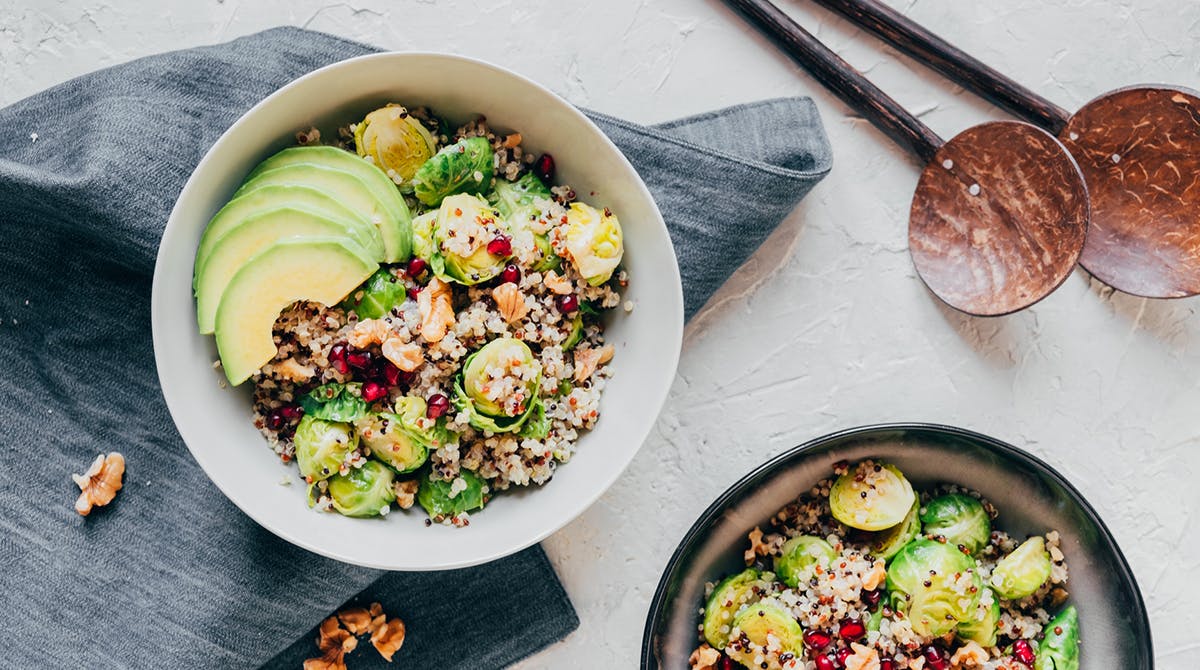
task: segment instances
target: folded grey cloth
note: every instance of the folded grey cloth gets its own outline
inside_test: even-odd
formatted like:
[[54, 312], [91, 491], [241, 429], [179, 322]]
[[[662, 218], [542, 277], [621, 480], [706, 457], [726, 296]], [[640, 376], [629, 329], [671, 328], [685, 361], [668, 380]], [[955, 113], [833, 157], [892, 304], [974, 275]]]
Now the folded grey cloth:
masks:
[[[345, 601], [379, 601], [408, 624], [409, 637], [394, 667], [485, 668], [505, 666], [565, 636], [579, 622], [546, 557], [537, 547], [483, 567], [437, 573], [382, 573], [338, 563], [295, 548], [254, 524], [221, 495], [191, 458], [174, 429], [158, 390], [150, 339], [149, 296], [156, 248], [174, 199], [203, 153], [240, 114], [276, 88], [322, 65], [370, 51], [369, 47], [317, 33], [284, 27], [215, 46], [154, 56], [84, 76], [0, 110], [0, 426], [4, 465], [0, 472], [0, 586], [13, 621], [2, 666], [21, 668], [251, 668], [264, 665], [293, 668], [315, 651], [313, 627]], [[664, 212], [680, 258], [689, 317], [830, 168], [830, 150], [811, 101], [791, 98], [749, 105], [648, 128], [593, 114], [644, 176]], [[125, 486], [112, 504], [83, 519], [71, 509], [77, 491], [68, 474], [84, 471], [97, 452], [124, 452], [128, 463]], [[374, 652], [355, 655], [353, 668], [383, 665]]]

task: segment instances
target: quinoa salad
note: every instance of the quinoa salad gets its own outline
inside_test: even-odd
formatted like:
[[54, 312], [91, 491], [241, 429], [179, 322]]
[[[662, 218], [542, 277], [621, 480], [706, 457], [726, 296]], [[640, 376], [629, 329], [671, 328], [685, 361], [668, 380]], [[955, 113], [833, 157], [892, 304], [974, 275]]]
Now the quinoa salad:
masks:
[[1055, 530], [1020, 540], [995, 527], [998, 510], [978, 493], [952, 484], [916, 492], [898, 468], [886, 463], [866, 460], [856, 464], [836, 463], [833, 477], [822, 481], [770, 518], [769, 528], [750, 531], [745, 570], [709, 586], [699, 629], [701, 642], [689, 659], [692, 670], [762, 669], [767, 670], [942, 670], [968, 668], [987, 670], [1079, 670], [1080, 642], [1078, 613], [1067, 601], [1068, 568]]
[[200, 332], [215, 335], [224, 383], [253, 385], [253, 420], [282, 462], [297, 464], [311, 508], [356, 517], [378, 516], [419, 504], [433, 523], [462, 527], [501, 490], [548, 483], [558, 465], [570, 461], [581, 435], [594, 427], [615, 351], [604, 337], [605, 313], [633, 310], [622, 296], [629, 279], [623, 265], [623, 231], [614, 211], [583, 202], [569, 185], [556, 183], [554, 157], [524, 151], [522, 134], [493, 131], [482, 116], [456, 129], [429, 109], [388, 104], [339, 129], [326, 141], [315, 127], [296, 134], [297, 143], [260, 163], [208, 225], [198, 249], [194, 284]]

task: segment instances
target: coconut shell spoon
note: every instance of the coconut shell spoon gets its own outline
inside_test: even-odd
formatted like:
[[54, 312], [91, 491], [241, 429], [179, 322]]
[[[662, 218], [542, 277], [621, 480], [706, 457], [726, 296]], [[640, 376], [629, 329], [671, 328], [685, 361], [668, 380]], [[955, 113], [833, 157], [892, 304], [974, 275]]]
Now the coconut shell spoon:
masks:
[[1200, 93], [1185, 88], [1162, 85], [1139, 85], [1118, 89], [1091, 100], [1073, 115], [953, 46], [878, 0], [814, 0], [899, 48], [968, 89], [1057, 135], [1076, 159], [1084, 175], [1091, 203], [1090, 229], [1079, 263], [1097, 279], [1123, 292], [1150, 298], [1175, 298], [1200, 294]]
[[919, 276], [936, 296], [955, 309], [977, 316], [999, 316], [1028, 307], [1052, 292], [1071, 274], [1083, 247], [1090, 215], [1086, 187], [1075, 160], [1052, 135], [1030, 124], [1010, 120], [976, 125], [946, 142], [770, 2], [763, 0], [727, 0], [807, 71], [896, 142], [911, 149], [925, 164], [912, 201], [908, 231], [909, 249]]

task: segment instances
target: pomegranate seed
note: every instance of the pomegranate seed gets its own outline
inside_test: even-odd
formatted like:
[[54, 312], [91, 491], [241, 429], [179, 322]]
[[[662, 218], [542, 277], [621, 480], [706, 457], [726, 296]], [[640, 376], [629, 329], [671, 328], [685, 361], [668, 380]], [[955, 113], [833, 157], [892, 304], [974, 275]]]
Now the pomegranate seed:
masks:
[[426, 414], [428, 418], [435, 419], [440, 417], [447, 413], [450, 407], [449, 399], [445, 394], [437, 393], [430, 396], [427, 400], [427, 410]]
[[722, 656], [718, 663], [718, 670], [735, 670], [734, 662], [730, 658], [726, 656]]
[[355, 351], [357, 352], [348, 353], [346, 357], [346, 361], [350, 366], [360, 370], [364, 370], [370, 366], [372, 362], [372, 357], [369, 351]]
[[406, 292], [409, 298], [413, 300], [417, 300], [418, 294], [421, 288], [417, 287], [409, 287]]
[[832, 658], [828, 656], [818, 656], [814, 659], [815, 665], [817, 670], [835, 670], [836, 666]]
[[886, 658], [880, 660], [880, 666], [879, 670], [895, 670], [895, 662], [891, 659]]
[[372, 381], [364, 383], [361, 391], [363, 400], [369, 403], [377, 401], [387, 394], [387, 389], [382, 385]]
[[487, 244], [487, 252], [495, 256], [501, 256], [506, 257], [512, 255], [512, 247], [511, 240], [508, 236], [502, 235], [497, 235]]
[[855, 641], [860, 639], [865, 636], [866, 630], [862, 623], [852, 620], [847, 620], [842, 623], [839, 630], [839, 634], [842, 639], [848, 641]]
[[836, 657], [838, 665], [842, 667], [845, 667], [847, 661], [853, 652], [848, 648], [843, 648], [838, 650]]
[[501, 274], [501, 278], [502, 282], [518, 284], [522, 276], [521, 275], [520, 271], [515, 264], [509, 263], [504, 269]]
[[930, 645], [925, 648], [923, 652], [926, 661], [926, 665], [933, 670], [945, 670], [947, 663], [945, 656], [937, 647]]
[[863, 598], [872, 608], [880, 602], [883, 592], [880, 588], [872, 591], [867, 591], [863, 593]]
[[427, 268], [427, 262], [419, 257], [413, 257], [409, 262], [407, 266], [407, 273], [410, 277], [415, 279], [424, 273]]
[[389, 361], [383, 359], [382, 373], [384, 381], [386, 382], [388, 386], [397, 386], [400, 382], [401, 374], [401, 370]]
[[265, 418], [265, 425], [269, 430], [277, 432], [283, 428], [285, 421], [279, 408], [271, 411]]
[[558, 306], [560, 311], [565, 314], [571, 313], [575, 311], [579, 308], [579, 304], [578, 297], [573, 294], [568, 294], [558, 299]]
[[555, 170], [555, 162], [553, 158], [550, 154], [542, 154], [535, 162], [533, 168], [534, 172], [539, 179], [548, 185], [553, 181]]
[[290, 421], [299, 418], [303, 413], [303, 409], [298, 405], [286, 405], [279, 408], [278, 411], [283, 418]]
[[344, 343], [337, 343], [332, 346], [328, 357], [331, 363], [336, 370], [343, 375], [349, 373], [349, 368], [347, 362], [347, 345]]
[[828, 634], [814, 629], [804, 633], [804, 642], [810, 649], [817, 650], [825, 649], [832, 641], [832, 637]]
[[1024, 639], [1019, 639], [1013, 642], [1013, 653], [1016, 660], [1029, 667], [1033, 667], [1036, 659], [1033, 651], [1028, 641]]

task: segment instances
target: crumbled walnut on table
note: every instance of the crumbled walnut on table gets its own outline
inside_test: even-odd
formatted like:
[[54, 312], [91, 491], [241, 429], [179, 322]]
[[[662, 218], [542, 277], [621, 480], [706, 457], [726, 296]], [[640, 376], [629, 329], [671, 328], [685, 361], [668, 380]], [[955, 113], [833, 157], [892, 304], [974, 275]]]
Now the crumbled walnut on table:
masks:
[[359, 635], [370, 635], [371, 643], [386, 661], [391, 662], [395, 653], [402, 647], [405, 636], [405, 624], [398, 618], [388, 619], [380, 604], [376, 601], [367, 607], [353, 606], [345, 608], [323, 621], [318, 630], [317, 646], [323, 655], [305, 660], [303, 670], [347, 670], [345, 655], [357, 648]]
[[75, 504], [75, 509], [80, 515], [87, 516], [93, 508], [109, 504], [123, 485], [122, 479], [125, 469], [125, 462], [121, 453], [113, 452], [106, 456], [102, 454], [98, 455], [86, 472], [82, 475], [73, 474], [72, 478], [82, 491]]

